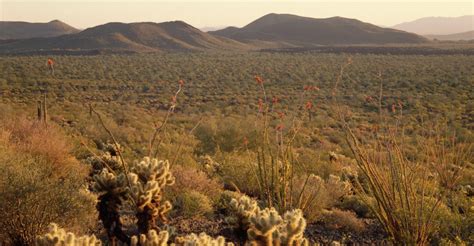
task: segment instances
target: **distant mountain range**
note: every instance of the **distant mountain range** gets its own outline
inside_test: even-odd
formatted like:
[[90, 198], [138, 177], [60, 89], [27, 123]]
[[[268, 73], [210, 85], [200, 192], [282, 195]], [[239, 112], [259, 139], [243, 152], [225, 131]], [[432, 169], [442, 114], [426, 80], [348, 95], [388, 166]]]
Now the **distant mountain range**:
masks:
[[474, 40], [474, 31], [469, 31], [467, 32], [457, 33], [445, 35], [426, 35], [424, 36], [430, 39], [444, 41], [449, 41], [470, 40]]
[[310, 18], [287, 14], [268, 14], [241, 28], [231, 27], [216, 31], [208, 32], [214, 35], [225, 37], [247, 43], [257, 41], [277, 42], [284, 45], [297, 46], [331, 45], [350, 44], [376, 44], [399, 43], [420, 43], [428, 41], [423, 37], [410, 33], [393, 29], [383, 28], [354, 19], [350, 19], [341, 17], [335, 17], [322, 19]]
[[53, 37], [62, 35], [75, 33], [79, 32], [79, 30], [58, 20], [54, 20], [47, 23], [34, 23], [24, 22], [4, 21], [0, 21], [0, 39], [21, 39], [39, 37]]
[[172, 21], [174, 22], [154, 23], [149, 22], [124, 24], [126, 23], [109, 23], [91, 28], [86, 29], [78, 33], [51, 38], [37, 38], [20, 40], [0, 43], [0, 52], [19, 53], [40, 50], [83, 50], [124, 51], [143, 52], [166, 51], [186, 51], [212, 49], [247, 49], [248, 45], [236, 41], [221, 37], [217, 37], [201, 31], [181, 21]]
[[444, 35], [467, 32], [474, 30], [474, 15], [465, 15], [467, 16], [455, 17], [428, 17], [419, 19], [409, 22], [402, 23], [394, 26], [392, 28], [414, 33], [421, 35]]
[[[48, 22], [54, 26], [62, 27], [63, 33], [46, 31], [43, 27], [34, 27], [34, 23], [25, 27], [9, 28], [10, 33], [17, 33], [16, 36], [9, 34], [8, 40], [0, 40], [0, 53], [6, 53], [13, 54], [17, 53], [80, 52], [88, 51], [115, 52], [146, 52], [169, 51], [236, 50], [254, 50], [268, 48], [301, 48], [331, 45], [374, 44], [410, 43], [418, 43], [429, 42], [428, 39], [415, 34], [388, 28], [383, 28], [354, 19], [338, 17], [318, 19], [285, 14], [268, 14], [256, 20], [242, 28], [230, 27], [218, 31], [204, 32], [182, 21], [177, 21], [158, 23], [147, 22], [137, 23], [109, 23], [79, 31], [59, 21]], [[12, 36], [18, 39], [11, 40]], [[23, 36], [18, 34], [23, 32]]]

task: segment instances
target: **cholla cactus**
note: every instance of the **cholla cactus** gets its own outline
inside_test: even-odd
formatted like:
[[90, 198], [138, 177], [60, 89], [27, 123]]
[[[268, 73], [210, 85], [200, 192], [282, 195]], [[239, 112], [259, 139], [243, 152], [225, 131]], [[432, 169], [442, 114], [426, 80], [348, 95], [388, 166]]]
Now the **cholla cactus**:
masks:
[[209, 177], [212, 177], [221, 172], [221, 164], [220, 164], [214, 160], [211, 156], [207, 155], [203, 155], [205, 156], [200, 157], [200, 162], [204, 170]]
[[42, 236], [38, 236], [35, 243], [39, 246], [94, 246], [101, 245], [101, 241], [97, 240], [95, 236], [86, 236], [76, 237], [72, 232], [67, 232], [63, 229], [59, 228], [58, 225], [53, 223], [49, 227], [49, 232]]
[[127, 183], [126, 176], [122, 174], [117, 175], [110, 172], [106, 169], [103, 169], [100, 173], [93, 176], [95, 182], [92, 189], [100, 194], [98, 198], [99, 201], [96, 207], [99, 213], [99, 218], [102, 222], [112, 245], [114, 245], [118, 239], [124, 242], [128, 243], [130, 239], [122, 230], [122, 224], [119, 211], [122, 204], [126, 197], [127, 191]]
[[169, 235], [167, 231], [163, 231], [158, 234], [155, 230], [151, 230], [146, 234], [142, 234], [137, 237], [138, 236], [133, 236], [131, 239], [131, 246], [139, 246], [137, 245], [144, 246], [167, 246], [168, 244]]
[[257, 245], [270, 245], [274, 241], [273, 238], [274, 234], [278, 234], [277, 230], [279, 226], [283, 221], [281, 217], [278, 213], [274, 208], [266, 208], [266, 209], [259, 211], [250, 218], [251, 225], [247, 232], [248, 238], [251, 242], [258, 242]]
[[230, 219], [235, 222], [234, 225], [238, 225], [247, 231], [248, 240], [246, 245], [280, 245], [303, 246], [308, 245], [308, 241], [304, 237], [304, 233], [306, 226], [306, 221], [301, 210], [298, 209], [286, 212], [282, 218], [274, 208], [266, 208], [262, 210], [258, 207], [256, 201], [244, 195], [239, 200], [233, 199], [231, 202], [231, 206], [236, 214]]
[[118, 150], [115, 144], [108, 143], [106, 144], [98, 143], [98, 148], [103, 151], [103, 154], [99, 156], [91, 156], [86, 159], [87, 163], [91, 164], [94, 174], [100, 172], [104, 168], [109, 168], [115, 171], [122, 171], [123, 167], [120, 162], [118, 156], [119, 151], [123, 152], [123, 148], [119, 145]]
[[177, 245], [190, 246], [232, 246], [235, 244], [228, 242], [227, 244], [224, 237], [220, 236], [216, 238], [213, 238], [205, 233], [201, 233], [197, 235], [193, 233], [192, 234], [182, 237], [178, 237], [176, 240]]
[[127, 183], [125, 175], [122, 174], [118, 175], [114, 174], [110, 172], [106, 169], [104, 168], [100, 173], [93, 176], [94, 181], [93, 187], [92, 187], [95, 192], [102, 193], [113, 193], [115, 194], [124, 193]]
[[136, 208], [136, 214], [138, 219], [137, 224], [140, 232], [145, 233], [153, 229], [158, 229], [156, 223], [157, 218], [160, 218], [164, 221], [166, 221], [165, 215], [172, 207], [168, 201], [162, 201], [163, 187], [174, 184], [175, 180], [170, 171], [169, 161], [159, 161], [156, 159], [151, 159], [146, 157], [140, 162], [134, 162], [128, 175], [130, 186], [128, 190], [129, 195], [132, 199], [133, 203]]
[[302, 211], [298, 209], [286, 212], [284, 216], [284, 222], [280, 226], [280, 227], [276, 232], [274, 238], [283, 245], [300, 246], [309, 245], [308, 240], [304, 238], [304, 233], [306, 226], [306, 220], [304, 219]]
[[232, 216], [226, 218], [226, 222], [232, 225], [238, 229], [245, 232], [247, 231], [250, 225], [250, 218], [256, 214], [260, 211], [256, 201], [247, 196], [243, 195], [238, 199], [231, 199], [230, 206], [233, 211]]

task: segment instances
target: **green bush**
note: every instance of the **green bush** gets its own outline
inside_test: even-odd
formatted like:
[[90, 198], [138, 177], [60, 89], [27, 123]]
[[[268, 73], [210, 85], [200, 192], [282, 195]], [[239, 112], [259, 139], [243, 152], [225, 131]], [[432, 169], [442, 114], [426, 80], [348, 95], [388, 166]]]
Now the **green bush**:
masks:
[[185, 191], [178, 195], [173, 202], [174, 207], [172, 213], [178, 216], [182, 216], [187, 218], [191, 218], [195, 216], [200, 216], [211, 217], [214, 211], [211, 200], [205, 195], [201, 193], [196, 191], [191, 190], [189, 191]]

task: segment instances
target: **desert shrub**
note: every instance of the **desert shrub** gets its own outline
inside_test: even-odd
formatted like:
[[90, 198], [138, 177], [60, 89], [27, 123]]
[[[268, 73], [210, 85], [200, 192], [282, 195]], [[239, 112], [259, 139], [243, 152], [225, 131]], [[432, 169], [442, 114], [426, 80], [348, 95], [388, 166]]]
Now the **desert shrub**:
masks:
[[235, 186], [242, 192], [249, 195], [257, 195], [259, 192], [259, 187], [255, 170], [255, 164], [251, 161], [255, 154], [251, 153], [245, 153], [234, 152], [230, 153], [222, 154], [217, 155], [214, 159], [220, 163], [221, 176], [225, 184], [231, 187]]
[[[4, 126], [0, 143], [0, 170], [2, 174], [0, 181], [0, 226], [6, 230], [0, 230], [0, 243], [18, 245], [33, 244], [36, 235], [43, 233], [49, 223], [54, 222], [64, 225], [77, 232], [93, 228], [95, 220], [95, 211], [94, 207], [95, 197], [86, 190], [85, 179], [87, 173], [83, 166], [69, 154], [69, 150], [61, 138], [57, 139], [60, 134], [51, 126], [47, 128], [24, 120], [15, 125]], [[44, 146], [53, 144], [59, 143], [55, 146]]]
[[[75, 158], [71, 154], [72, 149], [67, 138], [59, 131], [55, 125], [51, 125], [47, 127], [38, 122], [34, 122], [21, 118], [14, 120], [5, 122], [3, 125], [4, 129], [10, 134], [9, 143], [10, 141], [10, 148], [14, 149], [19, 152], [29, 153], [34, 156], [39, 156], [49, 162], [52, 169], [52, 174], [58, 177], [73, 172], [78, 172], [82, 174], [86, 171], [86, 167], [81, 167]], [[76, 163], [73, 165], [69, 164], [71, 163]]]
[[333, 230], [338, 230], [348, 232], [352, 232], [359, 233], [365, 230], [365, 226], [364, 222], [357, 218], [356, 214], [353, 212], [336, 209], [326, 210], [322, 213], [321, 221], [326, 228]]
[[230, 206], [232, 199], [239, 199], [243, 194], [241, 193], [228, 190], [224, 190], [220, 195], [219, 199], [218, 200], [215, 205], [215, 210], [223, 214], [229, 214], [231, 211], [231, 206]]
[[[420, 132], [420, 140], [415, 143], [418, 149], [417, 153], [411, 156], [407, 154], [407, 145], [411, 141], [391, 128], [376, 134], [373, 139], [359, 139], [346, 124], [347, 140], [356, 159], [363, 180], [355, 183], [357, 192], [374, 213], [376, 217], [395, 242], [406, 244], [427, 244], [440, 227], [442, 223], [444, 201], [450, 189], [457, 186], [463, 170], [472, 159], [472, 144], [466, 143], [457, 143], [436, 129], [431, 128], [424, 132]], [[432, 174], [431, 170], [435, 170], [436, 174]], [[371, 202], [373, 198], [376, 202]]]
[[305, 178], [295, 178], [294, 185], [294, 191], [292, 195], [296, 207], [300, 208], [303, 212], [306, 218], [309, 223], [317, 221], [321, 216], [325, 209], [329, 209], [341, 202], [342, 198], [348, 194], [350, 190], [350, 184], [341, 180], [338, 176], [330, 175], [328, 179], [325, 180], [318, 176], [310, 175]]
[[191, 190], [180, 192], [173, 200], [174, 209], [172, 213], [176, 215], [185, 217], [190, 218], [196, 216], [204, 216], [208, 217], [212, 216], [213, 212], [214, 212], [213, 205], [210, 199], [205, 195], [197, 191]]
[[343, 210], [350, 210], [356, 213], [358, 217], [367, 218], [371, 218], [374, 216], [369, 206], [357, 195], [352, 195], [344, 197], [341, 203], [337, 205], [337, 207]]
[[184, 191], [196, 191], [210, 198], [213, 202], [217, 201], [222, 190], [222, 186], [217, 180], [209, 178], [206, 173], [197, 169], [190, 167], [185, 167], [178, 165], [172, 167], [173, 174], [175, 177], [175, 185], [168, 188], [165, 195], [169, 199], [175, 197]]

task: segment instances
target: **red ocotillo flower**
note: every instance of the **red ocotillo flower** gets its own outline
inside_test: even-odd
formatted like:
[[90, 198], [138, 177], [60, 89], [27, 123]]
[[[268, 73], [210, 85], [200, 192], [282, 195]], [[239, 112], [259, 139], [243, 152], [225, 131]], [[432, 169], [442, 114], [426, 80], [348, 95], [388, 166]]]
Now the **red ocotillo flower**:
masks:
[[262, 83], [263, 85], [263, 80], [260, 76], [256, 75], [258, 76], [255, 76], [255, 79], [257, 83], [261, 85]]
[[311, 101], [307, 101], [305, 105], [305, 108], [308, 110], [312, 109], [313, 105]]
[[244, 137], [243, 139], [243, 143], [246, 147], [249, 143], [248, 138], [246, 137]]
[[274, 128], [278, 131], [282, 131], [284, 128], [283, 124], [279, 124]]
[[184, 86], [184, 82], [185, 84], [184, 80], [180, 79], [182, 80], [179, 80], [178, 82], [180, 86]]

